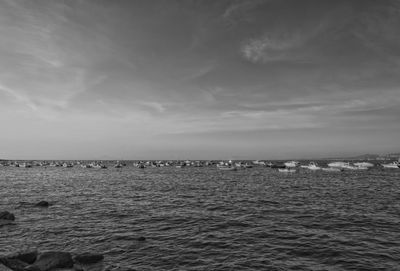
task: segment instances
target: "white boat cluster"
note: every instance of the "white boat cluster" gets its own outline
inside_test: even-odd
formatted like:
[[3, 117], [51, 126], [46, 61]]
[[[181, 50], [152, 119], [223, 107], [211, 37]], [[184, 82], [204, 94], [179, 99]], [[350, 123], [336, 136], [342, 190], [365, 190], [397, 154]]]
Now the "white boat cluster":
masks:
[[[295, 172], [299, 169], [314, 171], [320, 170], [330, 172], [338, 172], [346, 170], [367, 170], [376, 166], [380, 166], [384, 169], [400, 169], [400, 157], [399, 160], [384, 164], [376, 164], [369, 162], [354, 162], [336, 161], [328, 163], [324, 167], [315, 162], [312, 161], [307, 164], [302, 164], [298, 161], [274, 162], [269, 162], [256, 160], [251, 162], [247, 161], [225, 161], [177, 160], [168, 161], [164, 160], [154, 161], [139, 161], [133, 162], [133, 166], [138, 168], [159, 167], [173, 167], [177, 168], [192, 167], [203, 167], [216, 166], [218, 170], [229, 171], [234, 171], [240, 169], [246, 169], [254, 167], [252, 166], [264, 167], [268, 167], [276, 169], [280, 172]], [[25, 168], [38, 167], [59, 167], [70, 168], [76, 166], [83, 168], [106, 169], [109, 167], [120, 168], [127, 166], [126, 162], [117, 161], [115, 162], [93, 161], [89, 162], [85, 161], [38, 161], [40, 162], [32, 161], [29, 162], [25, 161], [0, 161], [0, 166], [8, 166]]]

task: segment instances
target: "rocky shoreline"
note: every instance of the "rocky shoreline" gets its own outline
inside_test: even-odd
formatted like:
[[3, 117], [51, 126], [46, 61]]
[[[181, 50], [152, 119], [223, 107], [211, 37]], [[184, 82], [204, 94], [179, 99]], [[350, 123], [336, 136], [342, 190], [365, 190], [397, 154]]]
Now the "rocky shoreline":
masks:
[[[62, 251], [44, 251], [40, 252], [36, 249], [31, 251], [24, 251], [18, 252], [8, 255], [0, 255], [0, 271], [62, 271], [98, 271], [105, 270], [103, 263], [104, 256], [101, 254], [97, 254], [85, 252], [78, 254]], [[15, 219], [15, 215], [8, 211], [0, 211], [0, 227], [7, 225], [14, 224]], [[47, 201], [42, 201], [33, 205], [37, 207], [46, 207], [51, 206]]]
[[49, 251], [39, 252], [34, 250], [32, 251], [26, 251], [4, 256], [0, 256], [0, 271], [53, 271], [57, 270], [70, 271], [97, 271], [104, 270], [103, 262], [104, 256], [100, 254], [85, 253], [73, 255], [73, 253], [61, 251]]

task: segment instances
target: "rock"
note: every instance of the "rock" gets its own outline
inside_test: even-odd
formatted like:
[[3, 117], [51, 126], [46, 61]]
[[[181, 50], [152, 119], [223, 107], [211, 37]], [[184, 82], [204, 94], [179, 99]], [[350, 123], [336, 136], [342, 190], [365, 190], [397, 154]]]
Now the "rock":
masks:
[[1, 264], [2, 264], [7, 267], [11, 269], [11, 270], [18, 271], [24, 271], [28, 264], [20, 260], [16, 259], [7, 258], [3, 258], [1, 259], [0, 260]]
[[76, 255], [74, 258], [74, 261], [78, 263], [85, 264], [93, 264], [102, 261], [104, 258], [104, 256], [100, 254], [83, 253], [83, 254]]
[[40, 254], [34, 264], [31, 265], [29, 270], [34, 270], [31, 268], [38, 268], [38, 270], [43, 271], [48, 271], [52, 269], [59, 268], [66, 268], [73, 267], [73, 262], [71, 254], [67, 252], [47, 251], [49, 252], [44, 252]]
[[137, 237], [137, 241], [142, 241], [140, 242], [146, 241], [146, 238], [142, 236], [138, 238]]
[[49, 207], [50, 206], [49, 202], [45, 201], [41, 201], [37, 203], [34, 205], [37, 207]]
[[11, 213], [7, 211], [2, 211], [4, 212], [0, 212], [0, 219], [5, 220], [10, 220], [14, 221], [15, 219], [15, 218], [14, 214]]
[[8, 259], [17, 259], [24, 262], [28, 264], [32, 264], [36, 261], [38, 254], [39, 253], [35, 250], [31, 250], [33, 251], [25, 251], [14, 254], [7, 256]]
[[0, 271], [13, 271], [10, 269], [4, 265], [0, 263]]

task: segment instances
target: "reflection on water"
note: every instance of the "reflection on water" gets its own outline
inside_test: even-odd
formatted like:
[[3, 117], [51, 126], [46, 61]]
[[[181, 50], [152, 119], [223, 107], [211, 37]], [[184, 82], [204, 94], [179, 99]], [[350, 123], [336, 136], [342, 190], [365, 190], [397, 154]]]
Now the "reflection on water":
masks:
[[[214, 168], [155, 168], [139, 169], [130, 166], [120, 169], [111, 168], [104, 170], [73, 168], [0, 168], [0, 210], [8, 210], [16, 215], [15, 225], [0, 227], [0, 254], [7, 253], [26, 247], [36, 247], [42, 250], [91, 251], [105, 254], [105, 263], [115, 269], [160, 270], [378, 270], [400, 270], [400, 171], [386, 171], [375, 169], [369, 171], [327, 172], [315, 172], [301, 171], [295, 174], [283, 174], [271, 169], [260, 167], [233, 172], [219, 171]], [[30, 204], [41, 200], [50, 201], [53, 205], [48, 208], [35, 208]], [[137, 241], [140, 236], [146, 236], [146, 242]]]

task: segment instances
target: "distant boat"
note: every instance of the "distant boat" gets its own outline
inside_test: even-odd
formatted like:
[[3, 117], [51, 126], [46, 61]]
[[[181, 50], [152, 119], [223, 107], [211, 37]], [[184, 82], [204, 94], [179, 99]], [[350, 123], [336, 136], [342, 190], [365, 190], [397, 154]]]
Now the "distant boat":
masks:
[[289, 162], [285, 162], [284, 165], [288, 168], [293, 168], [298, 167], [296, 166], [300, 163], [296, 161], [287, 161]]
[[24, 168], [30, 168], [33, 166], [31, 164], [27, 163], [24, 162], [24, 163], [19, 164], [19, 167]]
[[328, 167], [326, 168], [320, 168], [324, 171], [329, 172], [340, 172], [344, 170], [342, 168], [334, 167]]
[[265, 166], [267, 164], [263, 161], [256, 160], [251, 162], [255, 165], [261, 165]]
[[387, 164], [380, 164], [385, 168], [396, 169], [400, 168], [400, 163], [398, 161], [394, 161], [394, 162]]
[[233, 166], [229, 165], [222, 165], [218, 164], [217, 167], [219, 170], [229, 171], [233, 171], [237, 170], [237, 168]]
[[338, 162], [334, 162], [328, 163], [328, 167], [335, 168], [345, 168], [349, 166], [349, 162], [345, 162], [339, 161]]
[[373, 164], [369, 162], [357, 162], [352, 164], [356, 165], [354, 166], [361, 167], [368, 167], [366, 168], [374, 167], [374, 164]]
[[284, 173], [295, 173], [296, 171], [296, 169], [294, 168], [278, 168], [278, 171]]
[[322, 168], [318, 166], [317, 163], [313, 162], [311, 162], [307, 165], [303, 165], [300, 167], [305, 168], [311, 170], [319, 170]]

